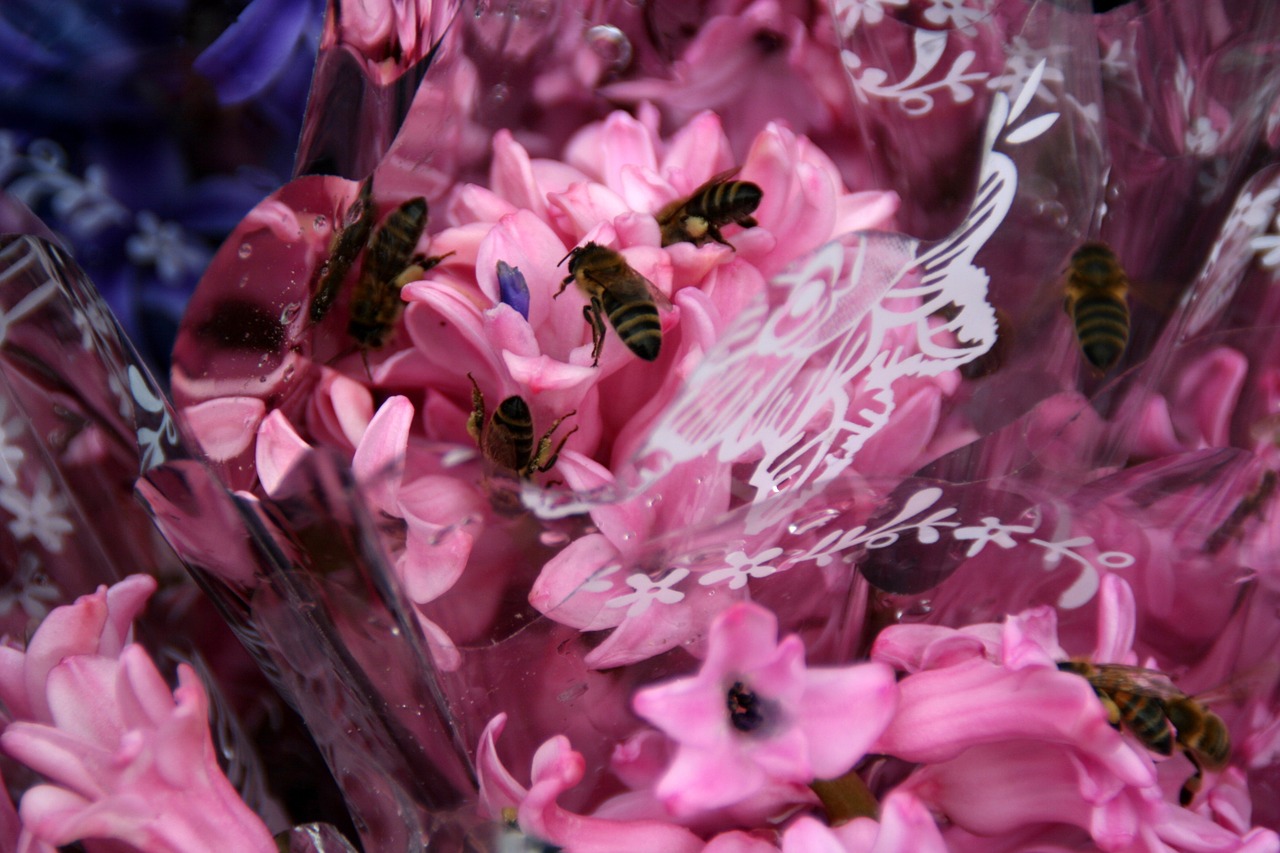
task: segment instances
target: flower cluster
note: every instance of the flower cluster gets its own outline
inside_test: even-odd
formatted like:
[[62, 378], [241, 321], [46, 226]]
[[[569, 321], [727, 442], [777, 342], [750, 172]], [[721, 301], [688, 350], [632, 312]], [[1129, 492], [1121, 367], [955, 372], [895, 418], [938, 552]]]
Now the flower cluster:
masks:
[[[254, 207], [215, 256], [182, 324], [171, 375], [181, 439], [159, 397], [137, 391], [144, 499], [175, 548], [328, 754], [367, 849], [484, 844], [512, 834], [573, 851], [1064, 851], [1280, 853], [1278, 667], [1280, 589], [1276, 268], [1270, 264], [1280, 184], [1259, 103], [1280, 102], [1280, 76], [1257, 59], [1280, 34], [1280, 13], [1257, 6], [1248, 25], [1214, 3], [1209, 34], [1189, 5], [1082, 16], [1058, 4], [988, 0], [714, 0], [692, 13], [660, 4], [482, 4], [456, 18], [430, 3], [379, 16], [363, 3], [333, 6], [303, 151], [345, 176], [303, 176]], [[21, 664], [2, 747], [51, 782], [28, 790], [16, 819], [41, 844], [106, 836], [141, 849], [203, 849], [175, 834], [242, 833], [247, 850], [266, 837], [210, 762], [203, 693], [185, 669], [172, 696], [123, 629], [144, 597], [137, 579], [74, 605], [127, 598], [112, 637], [46, 654], [38, 633]], [[88, 684], [117, 689], [106, 727], [50, 710]], [[365, 136], [346, 140], [324, 112], [349, 108], [355, 56]], [[223, 45], [202, 62], [229, 92], [252, 89]], [[182, 820], [155, 825], [134, 812], [137, 779]], [[1104, 240], [1116, 263], [1080, 261], [1079, 244]], [[1177, 70], [1171, 94], [1152, 99], [1169, 61]], [[1102, 365], [1089, 349], [1100, 338], [1117, 356]], [[200, 773], [164, 773], [178, 754]], [[221, 804], [194, 819], [191, 797]], [[241, 30], [270, 6], [256, 0]]]

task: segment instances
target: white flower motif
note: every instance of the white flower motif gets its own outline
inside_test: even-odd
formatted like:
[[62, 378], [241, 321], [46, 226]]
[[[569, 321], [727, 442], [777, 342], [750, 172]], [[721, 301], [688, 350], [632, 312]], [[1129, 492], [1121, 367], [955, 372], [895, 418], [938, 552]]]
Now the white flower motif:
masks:
[[137, 265], [154, 264], [161, 280], [168, 283], [178, 282], [186, 271], [198, 271], [203, 268], [206, 258], [203, 250], [187, 238], [181, 226], [172, 222], [161, 222], [151, 211], [142, 211], [136, 217], [138, 232], [128, 239], [126, 247], [130, 260]]
[[707, 573], [699, 579], [700, 585], [711, 586], [727, 579], [729, 588], [736, 590], [745, 586], [749, 578], [763, 578], [778, 572], [778, 567], [767, 564], [783, 553], [783, 549], [779, 547], [772, 547], [750, 557], [740, 550], [727, 555], [724, 559], [728, 566]]
[[973, 540], [966, 553], [966, 557], [973, 557], [980, 553], [989, 541], [1005, 549], [1014, 549], [1018, 544], [1010, 534], [1015, 533], [1031, 533], [1035, 531], [1035, 527], [1022, 525], [1005, 525], [997, 518], [988, 516], [982, 519], [982, 526], [964, 527], [956, 529], [953, 533], [953, 537], [958, 540]]
[[940, 26], [949, 26], [962, 30], [989, 14], [985, 8], [976, 9], [966, 6], [966, 0], [930, 0], [931, 6], [923, 12], [923, 16], [925, 20], [932, 24]]
[[625, 579], [627, 583], [635, 592], [610, 599], [606, 606], [613, 608], [628, 607], [626, 618], [635, 618], [646, 612], [653, 603], [674, 604], [685, 598], [684, 594], [671, 588], [689, 574], [688, 569], [678, 568], [656, 581], [641, 573], [634, 574]]
[[0, 617], [5, 616], [17, 605], [29, 618], [42, 619], [49, 611], [50, 605], [55, 604], [61, 599], [61, 593], [41, 568], [37, 556], [29, 551], [23, 553], [18, 560], [18, 568], [10, 582], [0, 592]]
[[1251, 245], [1255, 252], [1262, 255], [1260, 262], [1262, 266], [1272, 269], [1280, 266], [1280, 234], [1269, 234], [1253, 238]]
[[884, 6], [903, 7], [909, 5], [909, 0], [837, 0], [834, 7], [834, 16], [839, 32], [847, 38], [863, 20], [869, 26], [877, 24], [883, 20], [885, 15]]
[[581, 584], [580, 591], [586, 593], [602, 593], [607, 592], [614, 588], [614, 582], [608, 578], [622, 569], [620, 564], [612, 564], [597, 571], [586, 581]]
[[73, 530], [73, 526], [63, 514], [66, 508], [65, 499], [54, 491], [52, 482], [48, 474], [42, 471], [36, 480], [34, 493], [29, 497], [15, 486], [0, 487], [0, 505], [15, 517], [8, 524], [11, 533], [19, 540], [35, 537], [45, 549], [54, 553], [60, 553], [63, 546], [63, 538]]
[[1216, 150], [1221, 137], [1220, 133], [1213, 125], [1209, 118], [1201, 116], [1195, 119], [1193, 126], [1187, 129], [1184, 138], [1184, 145], [1187, 152], [1202, 156], [1212, 155]]
[[1024, 36], [1014, 36], [1006, 47], [1005, 65], [1002, 73], [987, 80], [987, 88], [994, 90], [1002, 90], [1008, 93], [1020, 92], [1030, 79], [1042, 61], [1046, 64], [1038, 81], [1035, 96], [1049, 103], [1055, 103], [1057, 99], [1052, 90], [1046, 87], [1046, 83], [1062, 84], [1066, 80], [1063, 71], [1049, 60], [1056, 60], [1068, 51], [1059, 45], [1036, 49]]

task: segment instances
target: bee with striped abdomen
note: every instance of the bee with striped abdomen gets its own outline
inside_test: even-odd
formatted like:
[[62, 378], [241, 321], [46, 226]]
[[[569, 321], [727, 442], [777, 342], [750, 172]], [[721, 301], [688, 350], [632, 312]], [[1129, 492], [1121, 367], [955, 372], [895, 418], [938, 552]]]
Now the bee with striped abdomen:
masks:
[[383, 345], [404, 308], [399, 292], [405, 284], [418, 279], [448, 256], [427, 258], [414, 252], [427, 224], [427, 203], [423, 197], [415, 197], [406, 201], [391, 212], [369, 240], [356, 288], [352, 296], [348, 332], [364, 349], [377, 349]]
[[1065, 288], [1066, 292], [1065, 309], [1072, 320], [1081, 350], [1087, 360], [1101, 374], [1116, 365], [1127, 346], [1130, 320], [1127, 298], [1129, 281], [1114, 252], [1104, 243], [1090, 242], [1082, 245], [1073, 253], [1066, 277]]
[[1179, 795], [1180, 804], [1187, 807], [1201, 787], [1204, 767], [1214, 771], [1224, 769], [1230, 757], [1230, 736], [1223, 720], [1203, 704], [1179, 690], [1163, 673], [1138, 667], [1116, 664], [1100, 664], [1074, 659], [1057, 663], [1059, 670], [1076, 674], [1086, 679], [1106, 709], [1111, 725], [1129, 730], [1147, 749], [1167, 757], [1177, 748], [1182, 749], [1195, 769], [1183, 785]]
[[491, 417], [487, 414], [483, 395], [472, 374], [467, 374], [472, 386], [472, 410], [467, 422], [467, 429], [487, 459], [501, 469], [513, 472], [522, 479], [528, 479], [534, 474], [548, 471], [555, 465], [559, 455], [569, 437], [578, 430], [576, 426], [562, 437], [553, 452], [552, 447], [553, 435], [565, 419], [577, 413], [572, 411], [554, 420], [535, 445], [531, 412], [525, 400], [516, 394], [501, 401]]
[[312, 323], [320, 323], [332, 305], [340, 286], [361, 250], [367, 242], [375, 221], [375, 208], [372, 198], [372, 176], [363, 182], [356, 200], [347, 210], [345, 216], [346, 224], [334, 234], [330, 244], [329, 257], [321, 267], [319, 273], [320, 280], [314, 292], [309, 311]]
[[763, 194], [759, 186], [750, 182], [729, 180], [739, 171], [735, 168], [712, 177], [686, 198], [677, 200], [665, 206], [656, 216], [661, 230], [661, 245], [665, 247], [678, 242], [690, 242], [700, 247], [710, 239], [725, 245], [730, 245], [720, 233], [720, 228], [733, 222], [745, 228], [758, 225], [751, 215], [759, 205]]
[[669, 305], [669, 300], [644, 277], [632, 269], [620, 252], [590, 241], [583, 246], [572, 249], [561, 262], [568, 260], [568, 274], [554, 297], [559, 296], [570, 283], [576, 282], [579, 288], [590, 300], [582, 313], [593, 331], [592, 365], [597, 367], [605, 338], [604, 318], [608, 319], [620, 338], [634, 354], [647, 361], [653, 361], [658, 357], [662, 339], [662, 328], [656, 304]]

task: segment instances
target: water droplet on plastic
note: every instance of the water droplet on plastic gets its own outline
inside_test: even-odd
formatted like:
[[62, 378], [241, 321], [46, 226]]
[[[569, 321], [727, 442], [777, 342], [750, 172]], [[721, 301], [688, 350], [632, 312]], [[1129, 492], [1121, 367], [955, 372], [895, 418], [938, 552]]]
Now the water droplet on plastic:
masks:
[[898, 622], [923, 619], [932, 613], [932, 605], [930, 600], [926, 599], [922, 599], [904, 606], [895, 610], [895, 617]]
[[498, 83], [489, 89], [488, 100], [492, 107], [501, 107], [506, 103], [510, 96], [510, 89], [506, 84]]
[[316, 230], [323, 230], [327, 225], [327, 218], [324, 214], [319, 214], [314, 217], [313, 225]]
[[262, 384], [266, 384], [268, 380], [268, 377], [264, 376], [260, 376], [258, 381]]
[[632, 57], [632, 46], [623, 32], [614, 25], [597, 25], [590, 28], [585, 35], [586, 45], [613, 70], [621, 70], [630, 64]]
[[585, 683], [579, 683], [561, 692], [557, 696], [557, 700], [566, 703], [574, 701], [585, 694], [588, 688]]
[[1040, 201], [1036, 206], [1036, 211], [1039, 216], [1046, 219], [1056, 227], [1061, 228], [1065, 228], [1069, 223], [1069, 215], [1065, 207], [1059, 201]]
[[282, 309], [279, 319], [280, 325], [288, 325], [292, 320], [296, 318], [301, 308], [301, 303], [292, 302], [285, 305]]
[[542, 545], [549, 547], [557, 547], [566, 544], [570, 538], [566, 534], [560, 531], [544, 531], [539, 535], [539, 540]]
[[283, 373], [283, 379], [286, 381], [290, 381], [296, 370], [296, 366], [291, 364], [286, 367]]
[[792, 535], [798, 535], [826, 524], [840, 515], [839, 511], [833, 508], [826, 508], [816, 513], [796, 520], [788, 525], [788, 532]]
[[244, 259], [248, 259], [251, 255], [253, 250], [251, 245], [246, 242], [239, 245], [238, 254], [239, 258]]
[[241, 289], [245, 288], [248, 284], [249, 276], [246, 274], [239, 279], [237, 286]]

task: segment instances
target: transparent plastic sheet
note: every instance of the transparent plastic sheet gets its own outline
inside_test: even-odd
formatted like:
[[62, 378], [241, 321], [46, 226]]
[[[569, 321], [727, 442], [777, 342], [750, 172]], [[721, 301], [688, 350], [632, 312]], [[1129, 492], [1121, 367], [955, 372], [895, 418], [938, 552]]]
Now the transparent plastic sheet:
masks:
[[[307, 310], [339, 229], [351, 221], [360, 181], [310, 177], [291, 183], [255, 211], [220, 252], [193, 306], [174, 360], [177, 400], [212, 469], [241, 493], [233, 513], [190, 512], [167, 529], [182, 538], [199, 517], [260, 530], [270, 583], [237, 574], [218, 533], [198, 556], [230, 587], [241, 630], [289, 653], [262, 657], [279, 670], [371, 665], [365, 639], [346, 631], [353, 601], [374, 608], [378, 630], [397, 636], [403, 704], [384, 711], [370, 692], [341, 694], [343, 711], [395, 731], [424, 703], [440, 716], [414, 747], [465, 763], [492, 715], [517, 708], [503, 736], [503, 755], [521, 769], [550, 734], [564, 734], [586, 758], [587, 777], [560, 805], [590, 808], [635, 687], [688, 671], [712, 614], [749, 595], [779, 613], [783, 631], [801, 632], [814, 663], [844, 663], [862, 657], [875, 630], [892, 621], [963, 625], [1041, 604], [1058, 606], [1064, 635], [1082, 646], [1096, 629], [1093, 603], [1101, 576], [1115, 571], [1152, 594], [1169, 615], [1197, 603], [1204, 627], [1182, 641], [1201, 655], [1238, 601], [1230, 585], [1196, 603], [1195, 579], [1256, 547], [1263, 526], [1249, 518], [1215, 553], [1208, 545], [1265, 473], [1250, 445], [1189, 441], [1146, 465], [1133, 437], [1152, 396], [1165, 396], [1213, 341], [1136, 336], [1130, 360], [1105, 380], [1086, 375], [1061, 303], [1059, 275], [1067, 253], [1098, 226], [1108, 163], [1106, 132], [1097, 128], [1102, 85], [1070, 57], [1096, 50], [1094, 19], [1061, 3], [999, 4], [991, 15], [948, 30], [881, 20], [943, 69], [971, 50], [994, 75], [1005, 43], [1053, 49], [1047, 62], [959, 107], [950, 121], [973, 135], [931, 134], [943, 146], [967, 138], [965, 166], [946, 185], [965, 199], [938, 239], [858, 232], [826, 244], [778, 276], [737, 319], [645, 435], [632, 436], [610, 479], [588, 488], [538, 487], [495, 472], [473, 446], [446, 439], [463, 433], [471, 390], [461, 374], [438, 386], [449, 405], [416, 409], [398, 471], [378, 471], [359, 491], [315, 446], [332, 445], [350, 459], [361, 436], [343, 417], [414, 391], [396, 370], [402, 332], [381, 351], [356, 348], [343, 330], [351, 296], [345, 291], [318, 322]], [[513, 68], [540, 54], [557, 18], [532, 16], [527, 40], [488, 5], [456, 32], [464, 48], [443, 45], [390, 152], [373, 173], [378, 218], [419, 191], [431, 201], [489, 156], [464, 142], [516, 118], [491, 100], [496, 86], [507, 86], [502, 103], [521, 104], [515, 78], [477, 82], [476, 58], [514, 51]], [[1229, 270], [1210, 264], [1167, 329], [1178, 329], [1250, 271], [1233, 225], [1222, 232]], [[954, 446], [907, 439], [935, 379], [946, 388], [936, 419], [963, 439]], [[987, 354], [1004, 334], [992, 304], [1013, 318], [1013, 348], [993, 371], [961, 384], [956, 372]], [[328, 744], [339, 741], [334, 695], [294, 687]], [[294, 431], [288, 466], [262, 449], [278, 414]], [[451, 519], [410, 517], [409, 499], [453, 501]], [[918, 146], [903, 143], [902, 173], [928, 183]], [[887, 112], [867, 124], [904, 141], [911, 125]], [[295, 647], [287, 632], [324, 638], [326, 652]], [[314, 540], [317, 521], [331, 515], [341, 533]], [[406, 796], [430, 810], [451, 805], [416, 791]], [[584, 480], [589, 467], [566, 452], [560, 462]], [[1253, 577], [1244, 559], [1227, 572], [1234, 582]], [[463, 798], [472, 794], [462, 771], [449, 778]], [[453, 580], [415, 586], [413, 571]], [[427, 637], [425, 648], [410, 641], [415, 621]], [[318, 602], [334, 626], [310, 621]]]
[[[5, 581], [0, 597], [0, 635], [28, 638], [50, 610], [142, 571], [161, 581], [152, 606], [135, 624], [136, 635], [170, 676], [179, 661], [196, 665], [215, 711], [212, 726], [223, 769], [248, 803], [270, 822], [283, 823], [283, 813], [266, 789], [257, 756], [251, 748], [240, 716], [248, 707], [266, 704], [260, 696], [247, 701], [244, 692], [262, 688], [249, 659], [222, 645], [231, 639], [214, 613], [182, 583], [182, 566], [133, 497], [134, 482], [142, 465], [154, 461], [176, 434], [157, 387], [82, 270], [58, 246], [36, 236], [0, 235], [0, 408], [0, 500], [4, 523], [0, 538]], [[207, 665], [208, 658], [219, 661], [216, 674]]]
[[368, 173], [381, 158], [400, 129], [422, 80], [436, 60], [443, 37], [460, 5], [456, 2], [435, 3], [410, 0], [376, 12], [362, 3], [336, 0], [328, 5], [322, 41], [309, 96], [309, 115], [314, 119], [304, 126], [296, 160], [296, 174], [334, 174], [355, 178]]

